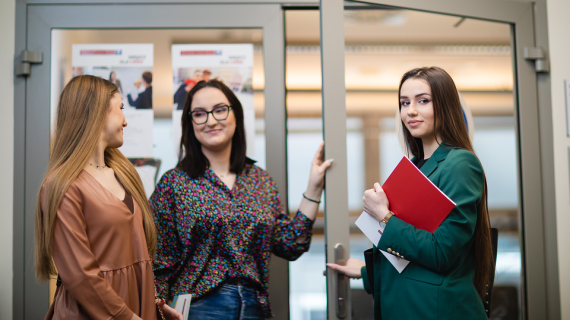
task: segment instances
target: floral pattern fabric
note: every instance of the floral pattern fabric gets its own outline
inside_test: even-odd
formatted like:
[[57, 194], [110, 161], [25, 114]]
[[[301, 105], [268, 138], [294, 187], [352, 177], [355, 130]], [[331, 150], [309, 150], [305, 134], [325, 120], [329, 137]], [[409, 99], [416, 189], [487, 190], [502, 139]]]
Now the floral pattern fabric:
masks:
[[[313, 222], [299, 211], [291, 220], [282, 208], [277, 187], [269, 175], [262, 169], [249, 163], [242, 173], [238, 174], [233, 188], [229, 189], [210, 168], [203, 175], [196, 179], [192, 179], [183, 171], [177, 168], [169, 171], [161, 178], [152, 195], [150, 201], [157, 230], [157, 255], [154, 262], [155, 281], [158, 293], [162, 298], [171, 299], [177, 294], [191, 293], [194, 299], [200, 298], [225, 283], [237, 283], [244, 284], [256, 290], [258, 299], [267, 318], [272, 316], [268, 294], [268, 271], [271, 253], [291, 261], [296, 259], [309, 249]], [[306, 236], [305, 241], [297, 242], [297, 237]]]

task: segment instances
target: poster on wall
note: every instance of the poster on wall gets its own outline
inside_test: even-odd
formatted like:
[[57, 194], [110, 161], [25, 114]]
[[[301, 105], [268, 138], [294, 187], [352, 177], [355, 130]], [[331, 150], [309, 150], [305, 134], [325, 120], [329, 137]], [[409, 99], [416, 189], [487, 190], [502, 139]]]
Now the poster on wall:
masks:
[[153, 123], [154, 115], [153, 111], [152, 92], [153, 65], [154, 59], [153, 44], [73, 44], [72, 49], [72, 76], [85, 75], [94, 75], [111, 81], [116, 84], [124, 104], [124, 114], [128, 125], [124, 130], [124, 143], [120, 150], [128, 158], [153, 158]]
[[235, 93], [243, 108], [247, 148], [246, 156], [253, 158], [255, 154], [255, 118], [252, 81], [254, 48], [252, 44], [186, 44], [182, 45], [172, 45], [173, 89], [173, 130], [174, 144], [177, 155], [179, 150], [181, 133], [181, 119], [187, 94], [195, 84], [202, 80], [216, 79], [221, 81]]

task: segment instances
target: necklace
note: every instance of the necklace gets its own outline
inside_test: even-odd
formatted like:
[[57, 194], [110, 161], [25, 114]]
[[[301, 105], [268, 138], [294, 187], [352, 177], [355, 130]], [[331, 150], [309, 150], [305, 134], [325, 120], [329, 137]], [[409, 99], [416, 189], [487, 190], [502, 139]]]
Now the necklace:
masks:
[[105, 165], [99, 166], [101, 165], [94, 165], [91, 163], [88, 164], [91, 166], [95, 166], [97, 170], [98, 169], [100, 169], [98, 168], [103, 169], [108, 167]]

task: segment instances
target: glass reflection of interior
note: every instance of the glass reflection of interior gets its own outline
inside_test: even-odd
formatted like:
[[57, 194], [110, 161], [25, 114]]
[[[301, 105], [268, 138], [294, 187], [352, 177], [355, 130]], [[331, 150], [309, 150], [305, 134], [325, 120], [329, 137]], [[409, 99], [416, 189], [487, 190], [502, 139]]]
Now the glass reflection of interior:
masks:
[[[509, 25], [412, 11], [368, 8], [368, 10], [345, 10], [345, 63], [347, 134], [348, 194], [351, 240], [350, 247], [351, 257], [363, 260], [363, 251], [373, 246], [354, 224], [362, 210], [362, 196], [365, 189], [371, 188], [374, 182], [383, 183], [404, 154], [400, 146], [395, 129], [398, 104], [397, 90], [400, 78], [404, 72], [418, 66], [440, 66], [450, 73], [474, 118], [474, 148], [485, 169], [489, 191], [489, 207], [492, 226], [499, 229], [499, 237], [494, 294], [502, 299], [502, 304], [495, 303], [495, 312], [502, 312], [512, 305], [518, 311], [520, 307], [521, 260], [520, 235], [518, 224], [518, 192], [515, 126], [514, 122], [513, 81]], [[311, 152], [322, 139], [320, 51], [319, 44], [319, 11], [286, 11], [287, 71], [289, 200], [292, 208], [299, 200], [305, 184]], [[290, 298], [292, 319], [326, 319], [326, 282], [323, 274], [325, 258], [324, 245], [324, 214], [321, 210], [314, 227], [314, 238], [309, 252], [290, 264]], [[360, 280], [351, 280], [354, 318], [372, 319], [372, 297], [365, 294]], [[513, 317], [520, 318], [520, 311]]]

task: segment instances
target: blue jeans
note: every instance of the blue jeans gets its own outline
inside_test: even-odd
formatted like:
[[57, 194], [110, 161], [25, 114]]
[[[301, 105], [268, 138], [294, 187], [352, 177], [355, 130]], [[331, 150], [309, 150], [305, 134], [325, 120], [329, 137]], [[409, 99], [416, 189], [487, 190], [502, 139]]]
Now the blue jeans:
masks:
[[264, 320], [265, 318], [261, 307], [257, 299], [257, 294], [255, 290], [250, 288], [239, 285], [234, 285], [224, 284], [212, 293], [203, 298], [191, 303], [188, 320]]

